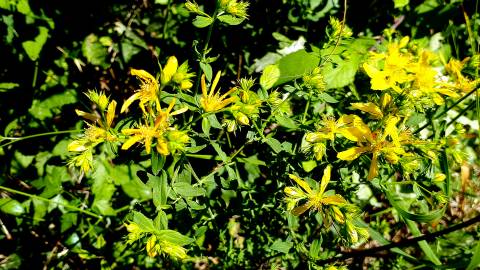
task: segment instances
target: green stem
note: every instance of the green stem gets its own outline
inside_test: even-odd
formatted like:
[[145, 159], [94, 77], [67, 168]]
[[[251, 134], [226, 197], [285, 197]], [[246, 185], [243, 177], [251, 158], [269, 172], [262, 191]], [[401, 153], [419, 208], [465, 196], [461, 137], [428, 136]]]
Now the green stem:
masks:
[[225, 162], [220, 163], [220, 164], [213, 169], [213, 171], [206, 176], [202, 177], [198, 183], [194, 185], [203, 185], [203, 180], [204, 182], [206, 178], [207, 180], [209, 176], [214, 174], [215, 173], [221, 168], [233, 160], [244, 148], [247, 144], [243, 144], [242, 146], [226, 159]]
[[255, 121], [252, 121], [253, 124], [255, 128], [259, 134], [262, 138], [263, 139], [265, 140], [266, 138], [263, 131], [265, 130], [263, 129], [262, 131], [259, 127]]
[[[50, 199], [27, 193], [13, 189], [7, 187], [1, 186], [0, 185], [0, 189], [2, 189], [8, 192], [16, 194], [25, 196], [33, 199], [37, 199], [45, 202], [52, 203]], [[55, 204], [58, 204], [64, 206], [64, 207], [75, 211], [80, 212], [98, 219], [103, 219], [103, 217], [96, 214], [87, 210], [82, 209], [68, 204], [66, 204], [59, 202], [55, 202]]]
[[163, 26], [163, 38], [166, 39], [167, 39], [166, 36], [167, 24], [169, 20], [170, 16], [170, 12], [171, 4], [172, 0], [168, 0], [166, 12], [164, 25]]
[[[476, 92], [478, 89], [479, 88], [475, 88], [464, 96], [458, 100], [456, 102], [436, 116], [437, 118], [442, 116], [455, 107], [464, 100], [472, 94]], [[430, 122], [428, 122], [413, 132], [413, 134], [416, 134], [424, 129], [430, 125]]]
[[[472, 109], [475, 105], [475, 101], [471, 103], [456, 116], [450, 121], [445, 125], [445, 130], [448, 127], [457, 120], [468, 111]], [[436, 134], [433, 133], [427, 138], [430, 139]]]
[[33, 78], [32, 83], [32, 87], [35, 88], [37, 80], [38, 75], [38, 71], [39, 67], [38, 61], [39, 60], [35, 61], [35, 66]]
[[2, 139], [12, 140], [12, 141], [0, 145], [0, 148], [10, 145], [19, 141], [21, 141], [38, 137], [48, 136], [55, 135], [73, 133], [78, 133], [84, 131], [82, 130], [67, 130], [63, 131], [58, 131], [35, 134], [21, 137], [0, 137]]
[[[216, 5], [215, 10], [212, 16], [213, 21], [212, 22], [209, 26], [206, 39], [205, 40], [205, 44], [202, 50], [202, 55], [200, 61], [200, 62], [204, 60], [206, 56], [211, 37], [213, 32], [213, 28], [217, 17], [218, 11], [218, 5]], [[200, 66], [199, 64], [199, 66], [196, 77], [195, 90], [195, 95], [197, 94], [199, 89], [200, 83], [201, 72], [202, 70]]]
[[312, 89], [310, 89], [308, 98], [307, 103], [305, 107], [305, 108], [302, 119], [302, 126], [305, 122], [306, 118], [308, 111], [308, 110], [310, 106], [312, 95]]

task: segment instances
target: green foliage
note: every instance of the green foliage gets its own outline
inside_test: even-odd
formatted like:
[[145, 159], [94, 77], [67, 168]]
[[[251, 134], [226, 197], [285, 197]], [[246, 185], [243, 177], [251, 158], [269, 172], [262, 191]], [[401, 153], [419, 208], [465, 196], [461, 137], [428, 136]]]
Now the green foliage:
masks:
[[326, 0], [243, 1], [239, 0], [195, 1], [174, 0], [85, 2], [77, 5], [67, 2], [44, 3], [26, 0], [0, 0], [0, 29], [2, 33], [0, 81], [0, 172], [0, 269], [17, 269], [26, 267], [108, 269], [126, 268], [201, 269], [393, 269], [424, 268], [475, 269], [480, 262], [478, 182], [480, 148], [479, 35], [480, 20], [477, 1], [399, 0], [374, 2]]

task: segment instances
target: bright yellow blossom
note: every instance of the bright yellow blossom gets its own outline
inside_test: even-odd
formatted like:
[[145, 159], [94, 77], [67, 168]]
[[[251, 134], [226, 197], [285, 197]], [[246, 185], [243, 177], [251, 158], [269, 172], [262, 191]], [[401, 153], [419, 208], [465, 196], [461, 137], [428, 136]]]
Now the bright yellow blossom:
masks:
[[[384, 132], [378, 131], [372, 132], [368, 126], [362, 122], [358, 122], [353, 126], [347, 129], [343, 134], [350, 140], [357, 142], [359, 145], [338, 153], [337, 156], [340, 159], [349, 161], [357, 159], [361, 155], [365, 153], [372, 153], [372, 158], [367, 179], [370, 180], [378, 175], [378, 158], [382, 153], [388, 161], [392, 163], [397, 163], [400, 155], [406, 154], [402, 147], [403, 141], [399, 137], [399, 132], [396, 126], [400, 119], [394, 116], [389, 116], [386, 121]], [[391, 137], [391, 141], [387, 141], [387, 137]]]
[[140, 89], [137, 90], [136, 93], [129, 97], [123, 104], [121, 109], [121, 113], [125, 112], [128, 108], [134, 101], [139, 100], [139, 105], [145, 115], [147, 112], [145, 108], [145, 104], [151, 105], [153, 102], [159, 109], [160, 103], [158, 97], [159, 85], [155, 77], [151, 75], [151, 74], [144, 70], [131, 69], [130, 73], [135, 76], [136, 76], [140, 79], [141, 83]]
[[176, 101], [176, 99], [173, 99], [165, 111], [161, 110], [156, 117], [153, 126], [147, 124], [142, 124], [134, 128], [123, 129], [121, 133], [125, 135], [132, 136], [126, 140], [122, 146], [122, 150], [126, 150], [130, 148], [134, 143], [140, 142], [144, 143], [145, 147], [147, 153], [150, 153], [152, 144], [156, 138], [158, 140], [157, 147], [158, 152], [162, 154], [165, 153], [170, 153], [162, 148], [165, 144], [164, 143], [163, 135], [169, 127], [168, 118], [171, 116], [179, 114], [185, 112], [187, 108], [185, 108], [171, 112]]
[[[331, 167], [330, 165], [325, 168], [323, 176], [318, 190], [312, 190], [307, 182], [292, 174], [288, 176], [297, 183], [301, 188], [288, 186], [283, 190], [289, 198], [289, 210], [291, 210], [292, 214], [299, 216], [309, 209], [312, 208], [315, 210], [321, 211], [322, 207], [326, 207], [341, 206], [347, 203], [345, 199], [341, 196], [336, 194], [332, 195], [325, 195], [326, 188], [330, 180], [331, 172]], [[304, 199], [308, 200], [305, 204], [295, 207], [298, 202]]]
[[220, 96], [220, 92], [215, 92], [215, 89], [218, 83], [221, 76], [220, 70], [216, 75], [210, 87], [210, 89], [208, 92], [205, 80], [205, 75], [202, 75], [201, 82], [202, 96], [200, 100], [200, 103], [205, 112], [214, 112], [222, 109], [228, 105], [235, 101], [235, 97], [226, 98], [237, 90], [234, 88], [231, 89], [224, 94]]
[[[378, 60], [372, 63], [364, 63], [363, 66], [364, 70], [371, 79], [371, 88], [374, 90], [383, 90], [392, 89], [400, 94], [402, 91], [398, 84], [404, 83], [412, 79], [410, 75], [408, 74], [406, 69], [411, 64], [412, 58], [410, 54], [400, 52], [400, 49], [406, 46], [409, 40], [409, 37], [404, 37], [399, 43], [393, 42], [388, 45], [388, 50], [386, 54], [375, 54], [373, 58]], [[383, 58], [384, 58], [383, 68], [379, 68], [378, 61]]]

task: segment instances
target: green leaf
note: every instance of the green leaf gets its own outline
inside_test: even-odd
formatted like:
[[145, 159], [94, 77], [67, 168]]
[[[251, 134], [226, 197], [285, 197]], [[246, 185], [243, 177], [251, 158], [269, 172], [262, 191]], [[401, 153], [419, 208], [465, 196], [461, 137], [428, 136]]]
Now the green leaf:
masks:
[[202, 120], [202, 130], [204, 134], [208, 137], [209, 137], [210, 128], [211, 126], [209, 121], [207, 117], [206, 119], [205, 116]]
[[218, 129], [222, 129], [222, 125], [218, 120], [215, 114], [209, 114], [207, 117], [212, 128], [213, 127]]
[[208, 26], [214, 22], [213, 18], [209, 17], [201, 16], [197, 15], [193, 21], [193, 25], [198, 28], [203, 28]]
[[153, 187], [153, 200], [154, 204], [157, 208], [157, 209], [163, 206], [167, 205], [168, 192], [167, 175], [165, 171], [161, 171], [163, 172], [158, 176], [149, 175], [149, 182]]
[[17, 11], [22, 14], [26, 15], [30, 15], [32, 13], [31, 9], [29, 5], [29, 0], [19, 0], [16, 5]]
[[82, 51], [83, 55], [87, 60], [87, 61], [93, 65], [97, 65], [106, 68], [110, 66], [110, 64], [107, 59], [108, 55], [108, 46], [105, 46], [105, 44], [109, 44], [105, 40], [105, 38], [110, 39], [107, 37], [103, 37], [99, 38], [94, 34], [89, 34], [85, 39], [82, 46]]
[[[440, 261], [428, 243], [424, 240], [418, 242], [419, 245], [424, 252], [426, 256], [430, 261], [436, 265], [441, 265]], [[405, 220], [406, 223], [409, 229], [415, 237], [422, 236], [422, 234], [418, 228], [416, 223], [410, 220]]]
[[321, 251], [321, 245], [322, 241], [317, 239], [315, 239], [310, 246], [309, 252], [309, 256], [314, 259], [318, 259]]
[[168, 229], [168, 220], [167, 216], [165, 212], [161, 210], [159, 210], [157, 216], [154, 221], [154, 225], [159, 229], [157, 230], [164, 230]]
[[189, 197], [204, 196], [206, 192], [204, 188], [199, 187], [195, 187], [188, 183], [184, 182], [177, 182], [173, 184], [173, 189], [174, 189], [176, 193], [183, 197]]
[[358, 38], [352, 41], [351, 41], [343, 46], [339, 46], [333, 51], [334, 47], [329, 47], [324, 50], [325, 57], [329, 56], [330, 61], [326, 63], [322, 71], [323, 76], [326, 84], [326, 89], [341, 88], [346, 86], [354, 82], [355, 76], [362, 62], [368, 55], [368, 51], [376, 42], [370, 38]]
[[265, 140], [265, 141], [274, 151], [275, 153], [279, 153], [283, 150], [282, 145], [278, 140], [272, 137], [270, 137]]
[[480, 240], [476, 242], [478, 243], [477, 244], [475, 248], [470, 262], [468, 265], [466, 270], [472, 270], [478, 268], [476, 267], [480, 265]]
[[32, 41], [26, 41], [22, 43], [22, 46], [26, 52], [28, 56], [32, 61], [36, 61], [39, 57], [41, 51], [48, 38], [48, 34], [49, 30], [45, 27], [39, 27], [39, 35]]
[[152, 171], [154, 175], [158, 175], [159, 172], [163, 167], [165, 163], [166, 159], [166, 157], [160, 154], [156, 151], [152, 151], [151, 161], [152, 165]]
[[33, 220], [34, 224], [38, 225], [40, 221], [42, 221], [45, 216], [47, 213], [48, 205], [50, 205], [46, 202], [45, 201], [34, 198], [33, 197], [32, 202], [34, 207], [34, 211]]
[[157, 232], [158, 239], [161, 240], [159, 241], [164, 240], [177, 245], [183, 246], [191, 243], [195, 240], [191, 238], [186, 236], [185, 236], [178, 232], [173, 230], [161, 230]]
[[154, 222], [141, 213], [137, 211], [133, 211], [133, 219], [132, 221], [138, 225], [140, 229], [144, 232], [155, 232], [157, 231], [154, 225]]
[[61, 232], [63, 233], [74, 225], [78, 224], [77, 223], [78, 214], [76, 213], [71, 212], [61, 215], [60, 220], [61, 218]]
[[39, 99], [34, 99], [32, 105], [29, 110], [30, 114], [34, 117], [40, 120], [44, 120], [52, 117], [57, 114], [61, 114], [61, 107], [65, 105], [74, 103], [77, 101], [76, 94], [74, 90], [67, 90], [62, 93], [57, 94], [53, 95], [42, 101], [38, 100]]
[[278, 78], [272, 86], [277, 86], [296, 79], [301, 78], [304, 74], [309, 72], [319, 65], [320, 57], [315, 53], [309, 53], [304, 50], [300, 50], [293, 53], [287, 55], [281, 58], [276, 64], [280, 72], [280, 74]]
[[197, 210], [197, 211], [205, 209], [206, 207], [205, 205], [201, 205], [195, 201], [188, 199], [186, 200], [188, 207], [189, 205], [189, 208], [193, 210]]
[[0, 92], [6, 92], [15, 88], [19, 86], [19, 84], [17, 83], [7, 82], [3, 82], [5, 83], [0, 83]]
[[22, 204], [16, 200], [9, 198], [0, 198], [0, 211], [4, 212], [4, 213], [13, 215], [18, 216], [24, 213], [26, 211], [25, 210]]
[[309, 172], [316, 168], [317, 166], [317, 162], [314, 160], [310, 160], [308, 161], [304, 161], [302, 162], [302, 166], [305, 171], [305, 172]]
[[207, 80], [210, 81], [212, 80], [213, 72], [211, 65], [207, 63], [201, 62], [200, 63], [200, 67], [205, 75]]
[[319, 97], [324, 101], [328, 103], [338, 103], [339, 101], [335, 99], [335, 98], [328, 94], [324, 92], [323, 92], [319, 94]]
[[446, 206], [444, 206], [440, 209], [435, 210], [430, 212], [427, 214], [418, 214], [412, 213], [404, 209], [400, 203], [399, 200], [401, 201], [401, 199], [396, 199], [396, 198], [389, 190], [385, 190], [385, 194], [387, 198], [391, 204], [400, 215], [401, 216], [406, 219], [409, 220], [420, 222], [429, 222], [440, 219], [444, 215], [446, 208]]
[[283, 242], [282, 240], [278, 239], [270, 246], [270, 249], [283, 253], [287, 254], [292, 247], [293, 247], [293, 243], [291, 242]]
[[217, 143], [213, 142], [211, 144], [212, 146], [215, 150], [223, 162], [226, 162], [228, 158], [226, 154]]
[[393, 0], [394, 2], [394, 7], [397, 8], [402, 8], [408, 5], [409, 4], [409, 0]]
[[225, 23], [229, 25], [238, 25], [242, 23], [245, 19], [246, 18], [241, 18], [230, 15], [221, 15], [217, 17], [220, 21]]
[[291, 129], [297, 129], [298, 127], [295, 121], [292, 119], [283, 115], [279, 114], [277, 115], [275, 115], [275, 120], [276, 118], [278, 124], [281, 126]]

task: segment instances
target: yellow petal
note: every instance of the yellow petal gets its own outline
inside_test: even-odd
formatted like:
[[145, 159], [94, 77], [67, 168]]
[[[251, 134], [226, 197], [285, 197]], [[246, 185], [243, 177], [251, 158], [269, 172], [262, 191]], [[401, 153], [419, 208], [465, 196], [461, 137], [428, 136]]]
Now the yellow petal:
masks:
[[124, 113], [132, 103], [136, 100], [140, 99], [140, 93], [138, 92], [134, 94], [127, 99], [122, 106], [121, 109], [120, 113]]
[[378, 153], [374, 152], [373, 155], [370, 166], [369, 171], [367, 178], [368, 180], [372, 180], [374, 178], [378, 175]]
[[160, 138], [157, 142], [156, 148], [157, 150], [161, 155], [166, 156], [170, 154], [170, 152], [168, 148], [168, 146], [165, 140], [161, 139]]
[[218, 71], [211, 86], [209, 95], [212, 96], [217, 85], [221, 76], [221, 71]]
[[362, 66], [364, 70], [370, 78], [371, 78], [375, 77], [378, 73], [379, 72], [378, 69], [377, 69], [371, 65], [367, 63], [364, 63]]
[[307, 182], [306, 182], [295, 175], [291, 174], [289, 174], [290, 179], [294, 180], [297, 184], [303, 188], [308, 194], [312, 194], [312, 191], [310, 187]]
[[383, 134], [380, 140], [383, 141], [384, 141], [387, 136], [390, 136], [392, 139], [395, 145], [400, 145], [399, 139], [398, 136], [398, 130], [396, 126], [400, 119], [399, 117], [391, 116], [386, 120], [386, 126]]
[[370, 147], [353, 147], [349, 149], [338, 153], [337, 154], [337, 158], [342, 159], [340, 160], [345, 160], [349, 161], [353, 160], [357, 158], [362, 154], [370, 150]]
[[288, 186], [284, 188], [284, 192], [285, 192], [287, 196], [298, 199], [305, 198], [306, 196], [306, 194], [300, 189], [296, 187], [295, 187]]
[[140, 141], [143, 138], [140, 136], [134, 136], [132, 137], [131, 137], [123, 144], [121, 148], [122, 150], [126, 150], [128, 149], [134, 144]]
[[178, 66], [178, 61], [176, 57], [174, 56], [170, 56], [172, 57], [169, 57], [165, 66], [162, 71], [161, 78], [162, 85], [167, 83], [170, 82], [173, 76], [177, 70]]
[[110, 128], [113, 121], [115, 115], [115, 111], [116, 107], [117, 104], [115, 100], [114, 100], [109, 104], [106, 116], [107, 124], [107, 128]]
[[391, 95], [387, 93], [384, 93], [381, 98], [380, 101], [381, 108], [384, 109], [391, 103], [392, 99]]
[[357, 109], [368, 113], [372, 115], [375, 119], [379, 119], [383, 118], [383, 114], [379, 107], [375, 104], [371, 102], [367, 102], [369, 103], [352, 103], [351, 106], [355, 109]]
[[378, 71], [373, 78], [372, 76], [371, 79], [371, 89], [374, 90], [384, 90], [388, 89], [392, 87], [393, 89], [394, 84], [389, 81], [386, 73], [382, 71]]
[[373, 141], [373, 140], [370, 129], [366, 125], [364, 126], [350, 127], [346, 128], [342, 128], [338, 130], [338, 133], [342, 135], [346, 138], [352, 141], [359, 142]]
[[138, 77], [143, 80], [148, 81], [156, 81], [155, 76], [154, 78], [151, 74], [144, 70], [131, 69], [130, 71], [131, 75], [137, 76]]
[[178, 110], [176, 110], [169, 114], [172, 116], [184, 113], [185, 112], [188, 110], [188, 107], [183, 107], [185, 108], [182, 108]]
[[334, 206], [332, 206], [332, 209], [334, 213], [334, 217], [336, 221], [342, 224], [345, 222], [345, 218], [343, 214], [338, 207]]
[[180, 89], [183, 90], [187, 90], [193, 87], [193, 83], [192, 82], [188, 80], [185, 80], [181, 82], [180, 85]]
[[318, 194], [321, 196], [322, 196], [330, 180], [331, 176], [331, 167], [332, 166], [328, 165], [327, 166], [324, 170], [320, 186], [320, 190]]
[[342, 205], [346, 203], [346, 200], [341, 196], [337, 194], [333, 195], [322, 198], [321, 203], [325, 205]]
[[157, 255], [157, 251], [155, 247], [156, 245], [156, 240], [157, 240], [155, 235], [152, 235], [148, 240], [146, 246], [146, 250], [148, 254], [149, 257], [155, 257]]
[[71, 152], [81, 152], [86, 150], [85, 143], [84, 141], [76, 140], [74, 141], [73, 141], [67, 146], [67, 150]]
[[400, 40], [399, 45], [398, 47], [401, 48], [405, 47], [408, 44], [409, 40], [409, 36], [406, 36], [404, 37]]
[[201, 86], [203, 97], [204, 98], [206, 99], [208, 96], [206, 85], [205, 76], [205, 74], [203, 74], [201, 78]]
[[75, 109], [75, 111], [77, 115], [93, 122], [99, 121], [100, 117], [94, 114], [85, 112], [77, 109]]
[[307, 204], [304, 204], [300, 206], [296, 207], [293, 209], [292, 209], [291, 213], [296, 216], [298, 216], [302, 214], [310, 208], [311, 208], [312, 205], [309, 203], [305, 203]]

